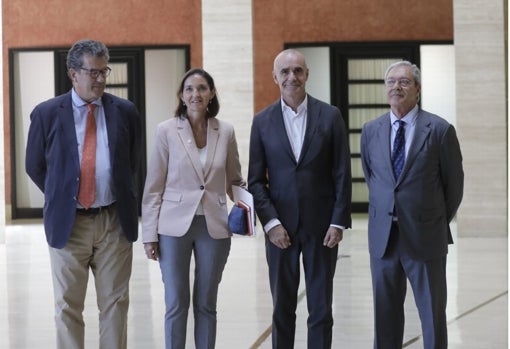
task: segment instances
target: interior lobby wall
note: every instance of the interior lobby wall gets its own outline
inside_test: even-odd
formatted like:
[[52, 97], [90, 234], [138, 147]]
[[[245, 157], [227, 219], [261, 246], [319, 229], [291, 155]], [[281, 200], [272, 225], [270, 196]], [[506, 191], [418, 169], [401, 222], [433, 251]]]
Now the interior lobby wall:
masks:
[[[243, 75], [244, 70], [237, 71], [234, 67], [245, 67], [251, 54], [253, 63], [246, 82], [252, 86], [252, 97], [244, 97], [255, 113], [278, 98], [279, 93], [271, 74], [274, 56], [288, 43], [355, 42], [431, 40], [451, 40], [455, 41], [457, 108], [456, 122], [463, 152], [466, 177], [465, 197], [458, 216], [459, 232], [472, 235], [483, 234], [501, 235], [507, 233], [507, 147], [505, 45], [505, 0], [456, 0], [452, 1], [436, 0], [415, 3], [411, 6], [404, 6], [397, 0], [378, 2], [367, 0], [351, 0], [339, 2], [335, 0], [288, 0], [278, 1], [262, 0], [241, 2], [242, 14], [232, 13], [231, 8], [203, 12], [201, 2], [193, 0], [164, 0], [156, 2], [112, 0], [108, 2], [92, 1], [85, 3], [54, 0], [50, 4], [34, 0], [22, 2], [4, 2], [2, 7], [3, 25], [3, 66], [5, 173], [5, 199], [10, 202], [10, 137], [9, 113], [8, 48], [18, 48], [67, 46], [84, 37], [100, 39], [108, 45], [148, 45], [189, 44], [191, 48], [191, 65], [214, 67], [220, 63], [232, 66], [232, 74]], [[238, 53], [243, 60], [241, 65], [237, 64], [235, 52], [215, 57], [209, 54], [203, 62], [203, 50], [218, 44], [224, 44], [225, 36], [202, 32], [211, 27], [203, 27], [203, 13], [216, 17], [215, 22], [227, 18], [230, 26], [218, 27], [219, 32], [228, 31], [242, 39], [235, 44], [246, 51]], [[251, 18], [252, 34], [244, 27], [236, 34], [236, 22]], [[222, 94], [237, 93], [241, 85], [222, 87]], [[238, 137], [246, 140], [250, 120], [247, 119]], [[207, 45], [201, 41], [207, 35]]]
[[[108, 46], [138, 46], [190, 44], [190, 62], [192, 66], [200, 66], [202, 62], [202, 49], [201, 0], [174, 0], [152, 1], [134, 0], [128, 1], [120, 0], [100, 1], [94, 0], [85, 2], [75, 1], [55, 0], [48, 2], [33, 0], [20, 1], [3, 2], [2, 10], [3, 24], [3, 49], [2, 53], [3, 65], [3, 100], [4, 130], [3, 134], [5, 174], [5, 197], [8, 207], [11, 202], [11, 176], [10, 137], [9, 64], [8, 53], [10, 48], [24, 48], [69, 47], [75, 42], [81, 39], [94, 39], [102, 41]], [[42, 65], [39, 69], [45, 69]]]
[[413, 2], [412, 6], [403, 5], [397, 0], [378, 1], [368, 0], [350, 0], [346, 1], [328, 0], [286, 0], [280, 1], [258, 0], [253, 2], [253, 31], [255, 91], [255, 111], [259, 111], [265, 106], [278, 98], [278, 88], [273, 82], [271, 74], [274, 57], [283, 49], [285, 43], [355, 42], [430, 40], [453, 40], [453, 1], [436, 0]]

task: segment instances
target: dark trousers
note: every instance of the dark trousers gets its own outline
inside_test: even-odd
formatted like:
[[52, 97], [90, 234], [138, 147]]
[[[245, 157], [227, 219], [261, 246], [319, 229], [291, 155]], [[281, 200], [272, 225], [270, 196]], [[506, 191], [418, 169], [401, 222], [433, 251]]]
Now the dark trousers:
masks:
[[296, 313], [298, 290], [300, 279], [300, 255], [302, 255], [305, 279], [308, 309], [309, 314], [307, 322], [308, 332], [308, 348], [321, 349], [331, 349], [333, 320], [332, 313], [333, 279], [336, 266], [338, 247], [330, 248], [323, 246], [324, 235], [320, 233], [316, 236], [301, 234], [297, 236], [291, 239], [291, 246], [283, 251], [271, 243], [266, 234], [266, 254], [269, 270], [269, 279], [273, 302], [272, 341], [273, 349], [290, 349], [294, 348]]

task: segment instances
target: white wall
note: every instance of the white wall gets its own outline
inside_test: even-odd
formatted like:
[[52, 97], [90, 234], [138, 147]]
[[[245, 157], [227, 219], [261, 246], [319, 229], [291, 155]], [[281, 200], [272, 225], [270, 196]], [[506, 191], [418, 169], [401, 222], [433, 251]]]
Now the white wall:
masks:
[[330, 103], [331, 101], [331, 84], [330, 61], [329, 56], [330, 54], [329, 47], [297, 47], [296, 49], [305, 55], [307, 65], [309, 69], [309, 77], [307, 83], [307, 91], [314, 97], [325, 102]]
[[169, 118], [174, 116], [174, 112], [177, 106], [177, 93], [181, 79], [185, 72], [186, 65], [185, 58], [185, 51], [180, 49], [155, 49], [145, 51], [145, 71], [146, 101], [146, 140], [148, 158], [152, 149], [154, 135], [157, 124]]
[[444, 118], [454, 125], [456, 124], [456, 88], [455, 65], [455, 49], [453, 45], [423, 45], [420, 49], [421, 59], [422, 85], [421, 99], [422, 101], [421, 105], [423, 109], [436, 114]]
[[[54, 97], [55, 85], [54, 69], [50, 68], [54, 66], [54, 59], [53, 52], [49, 51], [28, 51], [16, 53], [14, 57], [14, 80], [15, 126], [16, 172], [16, 195], [18, 207], [42, 207], [44, 203], [44, 197], [40, 190], [30, 179], [25, 171], [25, 153], [28, 131], [30, 124], [30, 114], [36, 105], [50, 98]], [[48, 69], [40, 69], [45, 66]]]

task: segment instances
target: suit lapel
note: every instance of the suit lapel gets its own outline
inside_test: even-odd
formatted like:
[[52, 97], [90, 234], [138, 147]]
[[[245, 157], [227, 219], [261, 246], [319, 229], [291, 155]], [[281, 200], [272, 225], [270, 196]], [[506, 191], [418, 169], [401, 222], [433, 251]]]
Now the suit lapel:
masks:
[[[119, 118], [117, 116], [118, 112], [113, 100], [109, 95], [103, 93], [102, 99], [102, 103], [104, 110], [105, 122], [107, 131], [108, 139], [108, 145], [109, 149], [110, 161], [114, 162], [115, 156], [115, 149], [117, 144], [118, 128], [117, 122]], [[113, 168], [113, 162], [112, 166]]]
[[307, 116], [305, 134], [303, 143], [299, 159], [298, 164], [302, 163], [302, 162], [308, 151], [312, 142], [317, 127], [320, 122], [321, 115], [321, 111], [315, 99], [308, 94]]
[[[272, 138], [277, 140], [282, 143], [282, 147], [295, 164], [296, 161], [284, 123], [282, 109], [281, 104], [281, 100], [278, 100], [278, 102], [274, 103], [272, 107], [273, 109], [270, 114], [271, 115], [270, 119], [272, 124], [275, 136]], [[280, 136], [282, 135], [287, 135], [284, 137]]]
[[378, 134], [378, 147], [382, 157], [385, 161], [386, 167], [389, 174], [387, 175], [395, 181], [394, 176], [391, 157], [391, 129], [390, 114], [386, 113], [383, 117], [381, 117], [379, 121]]
[[218, 143], [219, 135], [219, 124], [217, 119], [213, 118], [209, 118], [208, 122], [207, 133], [207, 154], [205, 167], [204, 171], [204, 175], [207, 176], [211, 168], [216, 152], [216, 148]]
[[189, 121], [178, 116], [177, 123], [177, 132], [180, 138], [182, 144], [198, 177], [204, 182], [204, 171], [202, 167], [197, 149], [195, 144], [194, 139], [193, 133]]
[[428, 137], [431, 131], [430, 126], [430, 121], [420, 110], [417, 115], [414, 136], [407, 155], [406, 159], [399, 182], [403, 179], [410, 169], [424, 143]]
[[73, 161], [75, 167], [79, 172], [80, 168], [78, 147], [78, 143], [76, 135], [76, 129], [74, 120], [74, 116], [72, 106], [72, 100], [71, 93], [70, 91], [64, 99], [57, 112], [62, 126], [63, 137], [65, 141], [67, 148], [71, 152]]

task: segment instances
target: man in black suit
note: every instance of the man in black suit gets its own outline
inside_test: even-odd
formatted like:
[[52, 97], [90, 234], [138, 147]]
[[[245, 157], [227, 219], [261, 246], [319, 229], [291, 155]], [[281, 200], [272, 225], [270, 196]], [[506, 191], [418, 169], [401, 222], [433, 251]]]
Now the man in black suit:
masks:
[[308, 321], [308, 348], [331, 348], [333, 319], [332, 314], [333, 280], [337, 261], [338, 243], [343, 239], [343, 230], [350, 227], [351, 182], [350, 155], [345, 125], [339, 109], [316, 99], [306, 93], [306, 84], [309, 73], [303, 54], [291, 48], [278, 54], [274, 61], [273, 79], [280, 89], [281, 98], [256, 115], [251, 128], [249, 171], [248, 175], [249, 191], [253, 194], [256, 211], [266, 233], [266, 254], [269, 270], [269, 279], [273, 302], [273, 317], [272, 338], [273, 348], [289, 349], [294, 347], [297, 294], [300, 276], [300, 254], [303, 259], [309, 316]]
[[[404, 303], [408, 279], [412, 287], [422, 325], [424, 349], [447, 349], [446, 303], [447, 299], [446, 266], [446, 256], [452, 237], [449, 226], [462, 200], [464, 175], [460, 148], [454, 127], [445, 120], [420, 108], [418, 102], [421, 90], [421, 75], [418, 67], [407, 61], [399, 61], [388, 67], [385, 76], [386, 93], [390, 111], [364, 125], [361, 140], [361, 155], [363, 168], [369, 191], [369, 215], [368, 236], [374, 301], [375, 349], [395, 349], [402, 348], [404, 329]], [[398, 141], [400, 134], [402, 141]]]
[[91, 40], [83, 40], [74, 44], [68, 53], [67, 60], [68, 75], [74, 85], [70, 92], [41, 103], [32, 112], [26, 152], [26, 172], [44, 194], [44, 227], [49, 248], [54, 290], [57, 337], [57, 349], [84, 348], [84, 326], [82, 314], [90, 269], [94, 274], [99, 312], [100, 342], [98, 347], [123, 349], [127, 346], [127, 316], [129, 301], [129, 284], [132, 262], [132, 242], [137, 239], [138, 225], [136, 174], [139, 164], [141, 137], [140, 116], [133, 103], [104, 92], [106, 80], [110, 72], [108, 50], [103, 43]]

